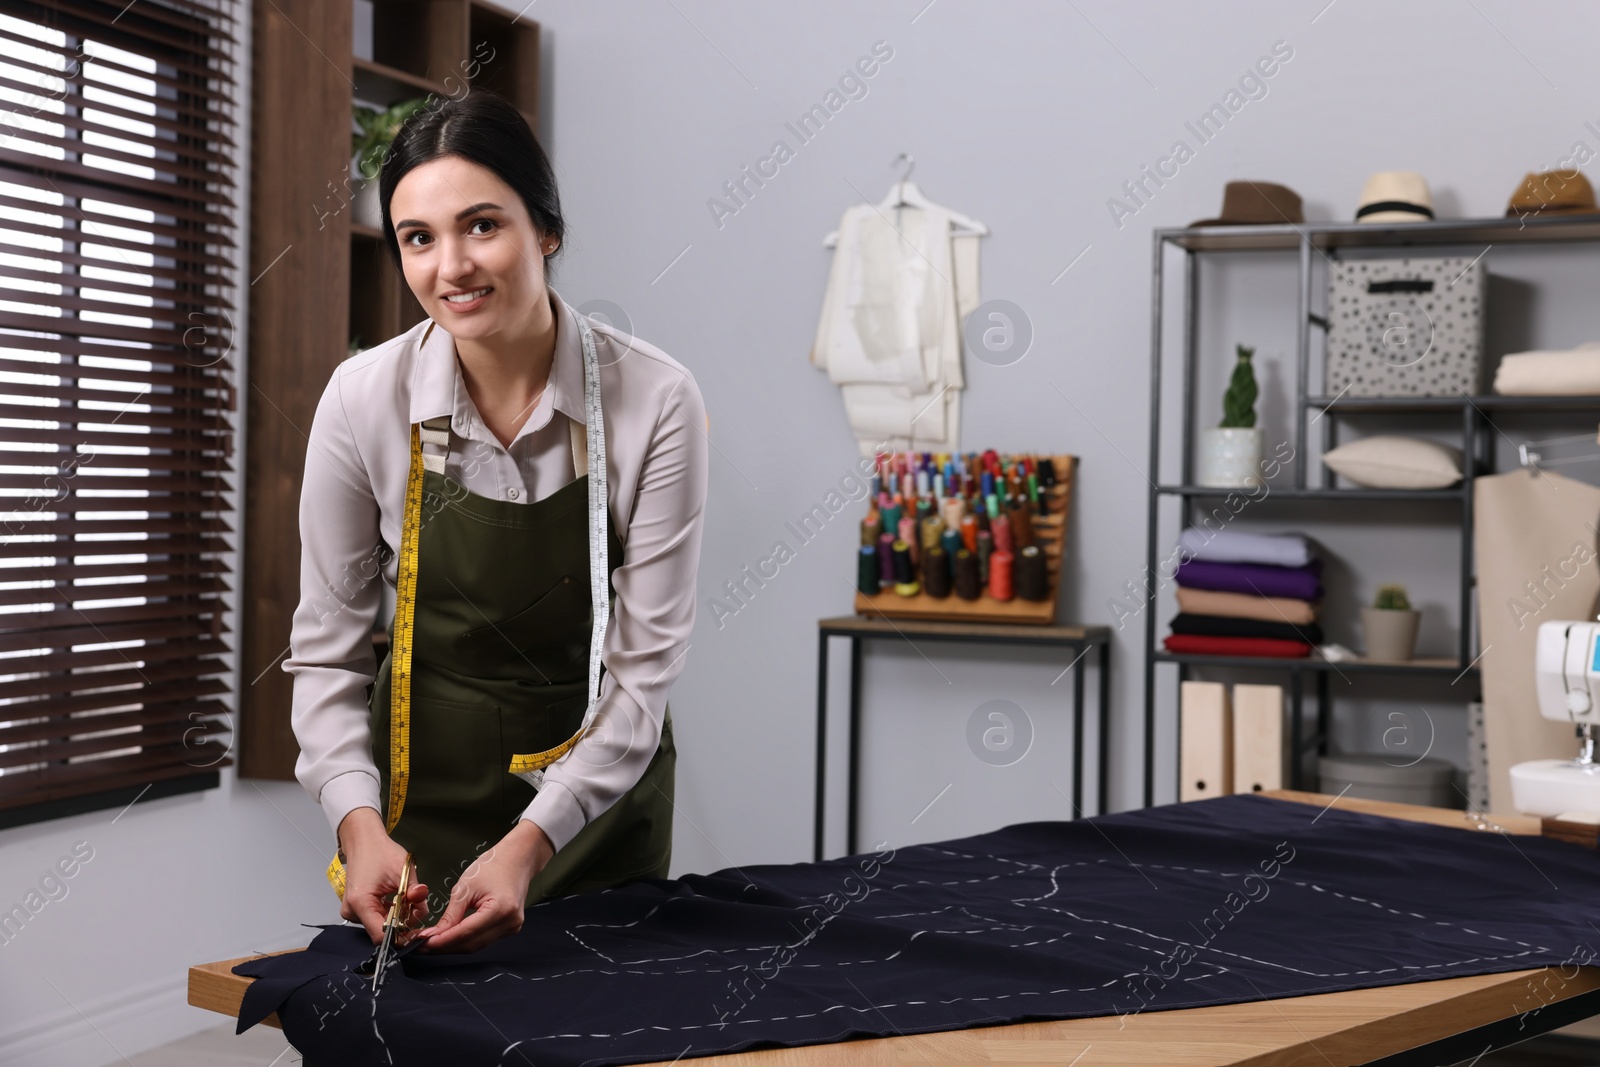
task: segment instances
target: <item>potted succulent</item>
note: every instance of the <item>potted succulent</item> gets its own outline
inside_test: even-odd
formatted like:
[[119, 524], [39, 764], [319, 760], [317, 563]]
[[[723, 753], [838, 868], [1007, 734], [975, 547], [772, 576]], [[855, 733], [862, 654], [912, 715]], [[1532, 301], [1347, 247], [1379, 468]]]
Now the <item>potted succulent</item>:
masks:
[[1373, 607], [1361, 609], [1367, 659], [1389, 661], [1409, 661], [1413, 656], [1421, 612], [1412, 609], [1404, 585], [1387, 584], [1379, 587]]
[[1219, 426], [1202, 431], [1199, 484], [1209, 487], [1254, 487], [1260, 484], [1263, 430], [1256, 427], [1255, 402], [1259, 393], [1251, 361], [1255, 349], [1237, 345], [1237, 358], [1223, 402], [1224, 416]]
[[391, 143], [406, 120], [427, 105], [429, 98], [421, 97], [397, 103], [382, 111], [362, 106], [353, 107], [353, 118], [360, 131], [352, 134], [352, 174], [355, 179], [352, 206], [352, 221], [359, 225], [380, 228], [382, 224], [377, 179]]

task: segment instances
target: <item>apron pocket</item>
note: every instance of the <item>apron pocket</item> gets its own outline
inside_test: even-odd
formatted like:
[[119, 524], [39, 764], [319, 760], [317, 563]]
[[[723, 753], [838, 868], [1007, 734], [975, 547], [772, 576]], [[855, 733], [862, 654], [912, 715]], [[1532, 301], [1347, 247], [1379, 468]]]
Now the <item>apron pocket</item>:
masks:
[[499, 760], [501, 745], [500, 707], [492, 703], [470, 703], [413, 697], [410, 736], [410, 779], [404, 809], [452, 809], [460, 811], [496, 811], [501, 798], [500, 781], [506, 765]]
[[554, 635], [563, 638], [569, 636], [575, 618], [583, 618], [589, 611], [589, 593], [587, 583], [567, 574], [526, 607], [491, 625], [486, 625], [467, 631], [462, 640], [475, 642], [482, 641], [510, 640], [519, 648], [531, 637]]
[[491, 625], [486, 625], [462, 634], [453, 643], [458, 669], [491, 677], [515, 673], [537, 680], [537, 684], [562, 683], [579, 676], [585, 669], [592, 617], [587, 585], [575, 578], [563, 578], [530, 605]]

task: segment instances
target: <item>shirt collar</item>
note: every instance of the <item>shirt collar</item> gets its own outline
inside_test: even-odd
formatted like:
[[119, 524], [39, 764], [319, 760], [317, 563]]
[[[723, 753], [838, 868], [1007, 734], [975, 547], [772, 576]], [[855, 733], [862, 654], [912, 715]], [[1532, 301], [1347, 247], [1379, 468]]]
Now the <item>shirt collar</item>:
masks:
[[[468, 436], [469, 418], [473, 410], [460, 370], [453, 337], [430, 318], [418, 325], [418, 356], [413, 376], [409, 413], [410, 422], [415, 423], [446, 414], [452, 417], [452, 428], [460, 436]], [[517, 438], [540, 429], [549, 423], [553, 410], [558, 410], [581, 425], [585, 423], [584, 387], [582, 347], [574, 311], [553, 288], [547, 286], [556, 328], [554, 354], [549, 383]]]

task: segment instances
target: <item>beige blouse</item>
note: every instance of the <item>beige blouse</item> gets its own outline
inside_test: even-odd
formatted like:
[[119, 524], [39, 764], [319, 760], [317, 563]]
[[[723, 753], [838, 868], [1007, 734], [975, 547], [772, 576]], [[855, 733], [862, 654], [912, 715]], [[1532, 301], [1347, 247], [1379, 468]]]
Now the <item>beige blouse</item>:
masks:
[[[395, 584], [409, 455], [410, 424], [445, 414], [452, 416], [447, 475], [475, 493], [517, 503], [544, 499], [575, 478], [568, 419], [584, 423], [582, 347], [573, 309], [550, 288], [557, 337], [549, 384], [508, 449], [487, 429], [466, 390], [451, 335], [437, 325], [423, 343], [429, 320], [340, 364], [323, 392], [310, 431], [299, 513], [302, 559], [301, 592], [284, 669], [294, 677], [291, 723], [301, 748], [296, 777], [322, 807], [334, 831], [348, 812], [365, 805], [381, 812], [378, 771], [372, 759], [366, 687], [375, 679], [377, 660], [370, 634]], [[605, 669], [594, 728], [546, 772], [545, 783], [522, 815], [541, 827], [558, 850], [637, 782], [658, 746], [668, 692], [682, 669], [695, 617], [696, 582], [708, 477], [709, 425], [700, 391], [690, 371], [657, 348], [590, 318], [598, 356], [606, 437], [609, 509], [625, 555], [612, 577], [615, 600], [602, 657]]]

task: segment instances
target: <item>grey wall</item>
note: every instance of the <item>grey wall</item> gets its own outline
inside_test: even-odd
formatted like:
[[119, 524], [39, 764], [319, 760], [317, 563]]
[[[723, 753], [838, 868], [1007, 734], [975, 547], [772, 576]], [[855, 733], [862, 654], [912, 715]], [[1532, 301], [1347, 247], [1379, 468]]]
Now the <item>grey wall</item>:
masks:
[[[836, 388], [806, 361], [831, 256], [820, 243], [848, 205], [885, 196], [899, 151], [916, 155], [915, 179], [932, 198], [984, 221], [983, 299], [1010, 299], [1026, 310], [1036, 337], [1027, 357], [1007, 368], [967, 359], [963, 446], [1074, 451], [1083, 458], [1061, 619], [1109, 622], [1108, 600], [1142, 568], [1147, 458], [1150, 230], [1214, 215], [1229, 178], [1281, 181], [1302, 193], [1312, 219], [1348, 219], [1368, 172], [1415, 168], [1429, 177], [1441, 215], [1498, 215], [1524, 172], [1556, 165], [1579, 140], [1600, 152], [1594, 71], [1584, 52], [1600, 14], [1579, 4], [1442, 3], [975, 4], [962, 2], [753, 4], [686, 2], [594, 6], [554, 0], [531, 10], [547, 31], [548, 142], [558, 169], [571, 229], [557, 285], [572, 301], [609, 300], [625, 309], [634, 330], [693, 368], [708, 401], [714, 447], [697, 634], [672, 699], [680, 740], [676, 870], [805, 858], [809, 848], [817, 618], [848, 613], [857, 503], [804, 547], [784, 527], [833, 489], [856, 453]], [[881, 642], [865, 668], [863, 845], [953, 836], [1068, 812], [1070, 751], [1063, 657]], [[1333, 636], [1354, 644], [1353, 609], [1380, 579], [1407, 580], [1428, 614], [1423, 651], [1445, 651], [1453, 635], [1455, 534], [1430, 511], [1366, 530], [1365, 517], [1295, 512], [1259, 528], [1304, 528], [1324, 541], [1351, 584]], [[1294, 258], [1252, 257], [1215, 268], [1200, 319], [1204, 357], [1226, 362], [1236, 340], [1258, 345], [1267, 424], [1287, 424]], [[1354, 686], [1335, 735], [1351, 749], [1376, 745], [1393, 709], [1409, 709], [1417, 731], [1436, 729], [1435, 754], [1464, 759], [1463, 705], [1453, 689]], [[1540, 279], [1530, 327], [1492, 335], [1490, 344], [1574, 343], [1599, 334], [1583, 301], [1596, 279], [1588, 249], [1558, 260], [1493, 266]], [[1142, 633], [1132, 624], [1116, 638], [1113, 808], [1135, 804]], [[993, 698], [1017, 703], [1033, 723], [1033, 748], [1009, 768], [980, 763], [965, 741], [969, 716]], [[785, 128], [881, 40], [894, 55], [808, 144]], [[1208, 144], [1185, 129], [1281, 40], [1294, 52]], [[783, 538], [798, 554], [719, 629], [710, 599]], [[795, 156], [720, 225], [706, 204], [782, 138]], [[1184, 137], [1194, 156], [1118, 226], [1107, 203]], [[846, 672], [836, 669], [832, 706], [842, 711]], [[835, 821], [830, 851], [843, 849], [842, 823]]]
[[[817, 618], [848, 613], [857, 503], [803, 547], [784, 526], [833, 490], [857, 456], [836, 389], [806, 361], [830, 259], [820, 242], [850, 204], [883, 198], [899, 151], [916, 155], [915, 179], [932, 198], [986, 222], [983, 298], [1012, 300], [1026, 310], [1036, 338], [1027, 357], [1004, 369], [968, 359], [964, 446], [1077, 452], [1082, 460], [1061, 619], [1109, 622], [1108, 600], [1142, 569], [1145, 512], [1150, 229], [1215, 215], [1228, 178], [1280, 181], [1301, 191], [1313, 219], [1347, 218], [1370, 170], [1419, 169], [1429, 177], [1442, 214], [1497, 215], [1523, 172], [1555, 165], [1580, 141], [1600, 151], [1592, 43], [1600, 14], [1584, 3], [1438, 2], [1142, 3], [807, 2], [803, 3], [543, 1], [527, 9], [545, 27], [546, 140], [559, 172], [570, 229], [557, 287], [573, 302], [612, 301], [634, 331], [692, 367], [708, 401], [714, 451], [700, 587], [701, 621], [672, 699], [680, 746], [676, 872], [810, 857]], [[99, 1064], [219, 1020], [182, 1004], [186, 964], [304, 941], [299, 923], [335, 921], [336, 903], [321, 876], [332, 835], [297, 785], [239, 783], [228, 773], [223, 790], [0, 833], [0, 905], [19, 901], [54, 859], [85, 839], [96, 857], [14, 942], [0, 946], [0, 1063]], [[1070, 813], [1065, 658], [884, 642], [865, 669], [863, 846], [935, 839]], [[1201, 321], [1205, 357], [1225, 362], [1236, 339], [1256, 344], [1266, 381], [1279, 381], [1292, 344], [1290, 260], [1255, 256], [1220, 267]], [[1412, 584], [1436, 624], [1424, 642], [1447, 647], [1454, 535], [1439, 525], [1371, 530], [1345, 515], [1317, 530], [1363, 590], [1395, 575]], [[1490, 253], [1497, 269], [1528, 280], [1492, 345], [1571, 344], [1600, 334], [1591, 314], [1596, 265], [1588, 249], [1537, 262]], [[1294, 52], [1255, 98], [1119, 228], [1106, 202], [1156, 160], [1278, 40]], [[1460, 704], [1437, 690], [1377, 689], [1338, 724], [1342, 744], [1371, 744], [1394, 708], [1431, 708], [1445, 756], [1462, 757]], [[1114, 808], [1134, 805], [1142, 632], [1133, 625], [1116, 637]], [[1008, 768], [978, 761], [965, 740], [972, 713], [990, 700], [1012, 700], [1032, 722], [1032, 747]], [[894, 55], [807, 145], [784, 129], [881, 40]], [[783, 538], [797, 557], [719, 629], [709, 599]], [[706, 203], [783, 138], [795, 156], [721, 226]], [[1284, 385], [1267, 389], [1262, 414], [1270, 426], [1287, 418]], [[1305, 526], [1317, 515], [1280, 512], [1280, 527]], [[835, 672], [834, 709], [843, 710], [845, 675]]]

